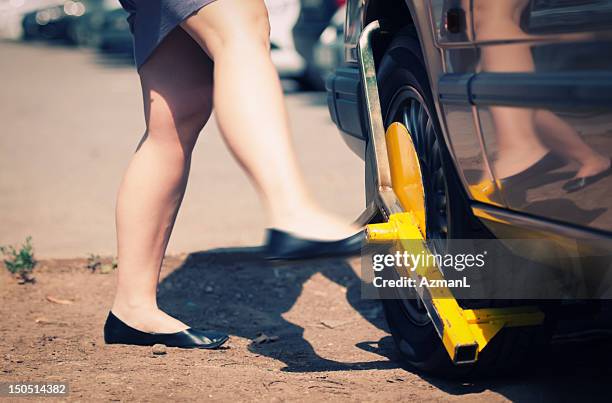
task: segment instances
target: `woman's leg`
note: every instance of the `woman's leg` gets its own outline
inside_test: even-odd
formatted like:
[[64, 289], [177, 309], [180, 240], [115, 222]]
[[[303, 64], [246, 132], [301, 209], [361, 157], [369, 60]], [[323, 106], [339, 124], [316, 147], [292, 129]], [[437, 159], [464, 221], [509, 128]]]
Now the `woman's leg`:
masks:
[[219, 0], [203, 8], [189, 18], [181, 25], [202, 47], [214, 59], [214, 101], [216, 118], [225, 140], [237, 160], [247, 172], [260, 194], [269, 216], [270, 225], [303, 236], [323, 239], [342, 238], [353, 234], [357, 229], [325, 213], [315, 203], [306, 189], [291, 145], [288, 119], [279, 78], [270, 58], [269, 31], [268, 15], [263, 0]]
[[[493, 164], [494, 173], [498, 179], [505, 178], [521, 172], [537, 162], [549, 151], [542, 143], [534, 126], [534, 109], [525, 108], [494, 106], [489, 108], [494, 123], [497, 142], [498, 152]], [[521, 29], [519, 24], [521, 11], [529, 4], [529, 0], [507, 0], [499, 2], [492, 2], [488, 0], [474, 0], [474, 21], [477, 39], [484, 40], [496, 40], [522, 37], [526, 35]], [[507, 45], [482, 46], [481, 51], [481, 61], [480, 66], [483, 71], [504, 73], [515, 72], [534, 72], [534, 64], [529, 44], [511, 44]]]
[[610, 158], [604, 156], [589, 146], [579, 135], [573, 127], [549, 110], [538, 110], [535, 114], [535, 124], [546, 146], [565, 158], [578, 162], [580, 167], [575, 176], [579, 178], [596, 175], [608, 169], [611, 164]]
[[177, 28], [168, 36], [151, 57], [139, 70], [142, 86], [147, 130], [128, 167], [119, 190], [116, 211], [118, 250], [118, 278], [117, 291], [112, 310], [115, 315], [130, 325], [143, 331], [169, 333], [187, 328], [184, 324], [161, 311], [157, 307], [156, 294], [161, 264], [177, 213], [184, 194], [189, 172], [191, 153], [199, 133], [210, 116], [212, 107], [212, 62], [194, 41], [181, 29]]
[[[609, 168], [610, 160], [589, 147], [580, 137], [574, 128], [550, 111], [508, 107], [491, 107], [490, 109], [495, 125], [499, 151], [498, 156], [494, 164], [498, 178], [503, 178], [517, 173], [527, 168], [540, 158], [550, 149], [562, 156], [578, 162], [581, 167], [575, 176], [583, 177], [597, 174]], [[519, 23], [522, 12], [529, 5], [529, 0], [508, 0], [497, 2], [486, 0], [474, 0], [475, 25], [478, 40], [500, 40], [510, 38], [516, 39], [530, 37], [521, 28]], [[534, 72], [535, 68], [530, 44], [483, 46], [481, 65], [483, 71], [507, 73], [512, 72]]]

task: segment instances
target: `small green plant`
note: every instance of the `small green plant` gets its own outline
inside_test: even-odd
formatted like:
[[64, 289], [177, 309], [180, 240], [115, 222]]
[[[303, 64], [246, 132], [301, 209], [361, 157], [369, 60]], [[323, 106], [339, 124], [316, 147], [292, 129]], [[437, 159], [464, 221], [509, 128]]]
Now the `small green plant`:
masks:
[[86, 268], [94, 272], [100, 268], [102, 264], [100, 256], [92, 253], [88, 256], [87, 261]]
[[31, 273], [37, 263], [34, 256], [33, 247], [31, 242], [32, 238], [29, 235], [19, 249], [18, 249], [11, 245], [5, 246], [0, 246], [0, 251], [3, 255], [3, 260], [6, 267], [12, 274], [18, 276], [20, 284], [36, 282]]
[[103, 263], [102, 258], [98, 255], [90, 254], [87, 260], [86, 268], [92, 271], [92, 273], [98, 272], [102, 274], [107, 274], [111, 272], [117, 268], [117, 262], [115, 257], [110, 263]]

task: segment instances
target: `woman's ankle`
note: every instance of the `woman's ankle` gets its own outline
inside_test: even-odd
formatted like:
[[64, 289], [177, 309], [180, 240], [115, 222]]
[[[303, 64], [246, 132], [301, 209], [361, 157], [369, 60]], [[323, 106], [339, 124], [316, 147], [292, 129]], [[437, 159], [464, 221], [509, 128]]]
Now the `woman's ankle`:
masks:
[[158, 308], [149, 306], [142, 306], [136, 307], [132, 306], [128, 308], [122, 305], [112, 306], [111, 311], [115, 316], [128, 325], [143, 332], [158, 333], [173, 333], [188, 329], [187, 325], [175, 318], [169, 315]]
[[300, 210], [296, 210], [293, 214], [276, 218], [270, 223], [273, 228], [285, 231], [301, 237], [308, 238], [326, 240], [337, 240], [351, 236], [359, 230], [356, 226], [349, 222], [317, 207], [311, 207]]
[[593, 157], [582, 163], [582, 165], [578, 171], [575, 177], [584, 177], [593, 176], [605, 171], [610, 168], [611, 164], [611, 160], [599, 154], [595, 154]]
[[119, 313], [124, 312], [128, 313], [135, 312], [153, 312], [158, 310], [158, 306], [155, 299], [145, 298], [136, 298], [129, 296], [125, 296], [121, 293], [117, 293], [114, 300], [111, 310], [114, 313]]

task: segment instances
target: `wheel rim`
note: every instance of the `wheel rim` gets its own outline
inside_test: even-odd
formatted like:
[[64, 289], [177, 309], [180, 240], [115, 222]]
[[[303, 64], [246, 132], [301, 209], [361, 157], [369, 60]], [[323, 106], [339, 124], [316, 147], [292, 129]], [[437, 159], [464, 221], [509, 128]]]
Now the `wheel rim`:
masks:
[[385, 124], [387, 128], [392, 122], [399, 122], [405, 125], [409, 131], [416, 149], [421, 167], [425, 192], [425, 204], [427, 231], [426, 236], [428, 240], [446, 240], [448, 236], [448, 221], [449, 215], [447, 190], [442, 163], [441, 149], [435, 133], [435, 127], [428, 109], [419, 93], [412, 87], [401, 87], [393, 98]]
[[[396, 121], [404, 124], [409, 131], [416, 150], [418, 154], [425, 194], [426, 230], [426, 237], [430, 242], [431, 247], [438, 252], [444, 250], [444, 244], [448, 236], [449, 213], [448, 208], [448, 193], [443, 171], [441, 151], [430, 112], [418, 91], [412, 87], [408, 86], [399, 89], [392, 99], [385, 121], [385, 128]], [[416, 325], [423, 326], [430, 324], [430, 319], [420, 298], [413, 296], [409, 298], [401, 298], [402, 305], [411, 321]]]

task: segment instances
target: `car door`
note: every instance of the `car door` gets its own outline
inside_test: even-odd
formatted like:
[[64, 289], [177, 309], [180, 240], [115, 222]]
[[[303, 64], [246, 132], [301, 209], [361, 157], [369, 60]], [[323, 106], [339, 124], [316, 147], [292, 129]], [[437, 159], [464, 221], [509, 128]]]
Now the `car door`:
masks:
[[[473, 36], [479, 56], [478, 72], [470, 84], [470, 95], [476, 107], [489, 162], [507, 206], [511, 209], [539, 217], [598, 230], [612, 231], [612, 178], [609, 174], [612, 147], [612, 0], [598, 0], [473, 0]], [[586, 178], [584, 183], [573, 180], [576, 176]]]
[[[452, 85], [440, 86], [440, 97], [445, 104], [467, 103], [471, 106], [483, 156], [483, 166], [472, 184], [486, 183], [487, 174], [499, 197], [495, 202], [507, 208], [530, 216], [612, 233], [612, 175], [609, 167], [612, 151], [612, 0], [459, 0], [445, 2], [446, 8], [442, 7], [440, 36], [444, 37], [444, 28], [453, 30], [445, 35], [455, 46], [445, 50], [448, 75], [445, 79]], [[478, 201], [487, 202], [486, 198], [475, 193], [471, 196]], [[583, 182], [572, 180], [576, 177], [586, 178]]]

